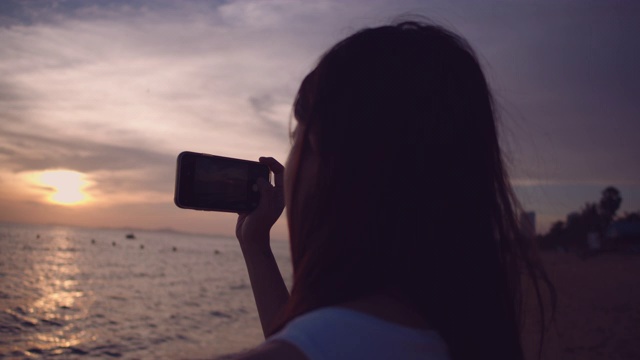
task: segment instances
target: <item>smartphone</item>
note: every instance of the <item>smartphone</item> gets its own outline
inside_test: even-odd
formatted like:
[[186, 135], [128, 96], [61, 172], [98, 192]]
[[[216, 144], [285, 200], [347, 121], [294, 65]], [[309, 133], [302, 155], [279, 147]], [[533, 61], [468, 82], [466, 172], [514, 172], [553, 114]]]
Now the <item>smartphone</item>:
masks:
[[256, 208], [260, 200], [260, 196], [256, 182], [259, 177], [269, 181], [270, 170], [267, 166], [258, 162], [192, 152], [183, 152], [178, 155], [177, 162], [176, 181], [174, 199], [175, 204], [180, 208], [211, 211], [232, 212], [238, 213], [251, 211]]

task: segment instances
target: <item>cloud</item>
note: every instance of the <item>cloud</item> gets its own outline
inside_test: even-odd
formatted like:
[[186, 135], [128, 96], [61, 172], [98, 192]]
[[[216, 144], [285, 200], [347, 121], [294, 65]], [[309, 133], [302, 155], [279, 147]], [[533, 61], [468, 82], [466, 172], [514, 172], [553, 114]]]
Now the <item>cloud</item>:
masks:
[[55, 168], [65, 168], [85, 172], [96, 183], [92, 191], [124, 202], [128, 193], [139, 203], [156, 203], [160, 198], [170, 204], [175, 157], [180, 151], [190, 150], [251, 159], [268, 154], [284, 161], [289, 145], [288, 132], [291, 103], [301, 80], [328, 47], [359, 28], [384, 23], [408, 12], [423, 14], [466, 36], [480, 55], [499, 102], [514, 178], [523, 183], [573, 184], [615, 181], [626, 184], [640, 178], [640, 168], [634, 165], [639, 151], [637, 116], [640, 104], [633, 96], [640, 91], [639, 44], [634, 37], [640, 31], [637, 19], [640, 7], [631, 3], [567, 2], [493, 3], [466, 1], [295, 1], [291, 0], [183, 1], [23, 1], [11, 0], [0, 3], [0, 147], [0, 181], [10, 183], [16, 173]]
[[[199, 3], [188, 2], [179, 13], [165, 12], [162, 7], [153, 11], [140, 10], [123, 17], [119, 8], [92, 9], [88, 18], [70, 18], [24, 27], [15, 27], [0, 33], [0, 38], [5, 46], [0, 52], [3, 57], [3, 73], [8, 84], [2, 87], [4, 97], [28, 94], [16, 114], [3, 113], [5, 118], [18, 118], [17, 124], [3, 124], [3, 130], [18, 131], [35, 128], [64, 137], [84, 137], [117, 144], [137, 143], [143, 146], [162, 146], [175, 152], [186, 144], [202, 148], [215, 144], [218, 151], [239, 155], [254, 154], [266, 147], [253, 145], [265, 142], [272, 148], [281, 142], [279, 153], [286, 152], [289, 105], [308, 62], [295, 59], [295, 37], [279, 28], [266, 30], [259, 24], [242, 28], [247, 19], [241, 17], [242, 12], [234, 9], [235, 3], [216, 8], [208, 8], [205, 14], [190, 11], [199, 10]], [[267, 97], [275, 101], [268, 118], [263, 111], [258, 117], [250, 106], [253, 99]], [[270, 131], [255, 133], [255, 125], [264, 126]], [[260, 5], [253, 11], [254, 15], [266, 6]], [[13, 109], [17, 103], [11, 99]], [[243, 150], [231, 149], [244, 146]]]
[[585, 2], [580, 4], [565, 2], [537, 2], [504, 4], [499, 12], [486, 12], [484, 20], [494, 25], [479, 27], [477, 23], [466, 27], [472, 41], [482, 55], [500, 107], [506, 147], [515, 177], [551, 183], [558, 182], [579, 184], [608, 182], [635, 183], [640, 179], [640, 167], [632, 165], [640, 150], [640, 145], [635, 136], [640, 130], [640, 122], [636, 121], [640, 108], [640, 103], [629, 98], [640, 91], [640, 73], [636, 69], [640, 59], [640, 43], [631, 39], [640, 29], [640, 24], [636, 21], [640, 12], [640, 6], [630, 2], [617, 3]]
[[288, 139], [288, 126], [283, 123], [282, 119], [286, 119], [288, 117], [292, 118], [292, 114], [291, 105], [283, 99], [278, 100], [270, 93], [253, 96], [249, 98], [249, 102], [255, 113], [258, 119], [262, 120], [261, 126], [267, 133], [271, 133], [276, 139]]
[[69, 138], [61, 139], [54, 139], [39, 135], [4, 131], [0, 136], [0, 140], [4, 145], [6, 154], [12, 155], [2, 159], [5, 167], [17, 172], [35, 170], [43, 170], [53, 168], [69, 167], [84, 172], [91, 172], [101, 170], [118, 170], [138, 168], [142, 165], [152, 168], [165, 163], [169, 155], [141, 148], [104, 144], [90, 140]]
[[[52, 139], [38, 135], [3, 132], [0, 136], [0, 141], [8, 147], [8, 151], [0, 151], [0, 160], [3, 164], [3, 170], [0, 175], [4, 182], [18, 193], [25, 193], [23, 199], [31, 199], [42, 191], [30, 192], [39, 186], [31, 182], [32, 175], [44, 171], [62, 169], [79, 171], [87, 175], [91, 185], [87, 189], [96, 204], [108, 205], [118, 203], [146, 202], [151, 204], [170, 201], [172, 195], [175, 176], [175, 155], [145, 149], [105, 144], [85, 139]], [[23, 184], [22, 189], [15, 184]]]

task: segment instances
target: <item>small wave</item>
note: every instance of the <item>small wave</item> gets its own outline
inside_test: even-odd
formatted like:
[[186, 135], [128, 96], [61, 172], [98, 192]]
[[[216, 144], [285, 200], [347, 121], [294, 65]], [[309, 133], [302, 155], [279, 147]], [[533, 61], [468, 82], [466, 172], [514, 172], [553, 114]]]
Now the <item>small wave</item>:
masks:
[[24, 311], [20, 308], [18, 306], [15, 311], [10, 309], [6, 309], [5, 312], [13, 317], [15, 321], [19, 322], [20, 324], [24, 326], [33, 327], [37, 326], [39, 322], [38, 319], [24, 315]]
[[41, 355], [44, 354], [44, 350], [39, 348], [31, 348], [26, 351], [33, 354], [37, 354]]
[[52, 320], [45, 319], [41, 319], [41, 321], [42, 323], [50, 325], [59, 327], [64, 326], [60, 323]]
[[150, 341], [152, 344], [156, 345], [160, 344], [173, 340], [173, 338], [169, 336], [160, 336], [162, 337], [151, 338]]
[[59, 247], [58, 246], [57, 251], [66, 252], [75, 252], [80, 251], [74, 247]]
[[210, 311], [209, 313], [211, 316], [223, 318], [231, 318], [232, 316], [223, 312], [219, 311]]
[[89, 352], [83, 349], [76, 347], [70, 347], [69, 350], [70, 350], [72, 354], [81, 355], [85, 355], [89, 354]]
[[[26, 350], [19, 350], [13, 351], [10, 355], [13, 357], [28, 358], [32, 358], [36, 357], [41, 358], [48, 358], [53, 356], [67, 355], [86, 355], [90, 352], [78, 347], [73, 346], [71, 347], [56, 347], [48, 348], [32, 347]], [[0, 359], [2, 356], [0, 353]], [[62, 357], [66, 358], [65, 356]]]
[[[5, 321], [0, 320], [0, 334], [8, 334], [13, 335], [18, 334], [22, 331], [20, 327], [16, 325], [2, 323]], [[1, 339], [0, 337], [0, 344], [4, 344], [6, 342]]]
[[102, 346], [98, 346], [91, 349], [87, 352], [89, 353], [97, 355], [105, 355], [111, 357], [122, 357], [122, 352], [113, 345], [104, 345]]
[[176, 339], [190, 341], [191, 339], [190, 337], [184, 334], [178, 334], [177, 336], [176, 334]]
[[182, 303], [183, 306], [192, 307], [201, 307], [201, 304], [198, 302], [190, 301], [186, 301]]
[[165, 273], [164, 272], [160, 272], [155, 274], [152, 274], [144, 272], [138, 272], [126, 276], [129, 276], [133, 278], [147, 278], [151, 279], [162, 278], [166, 277]]
[[103, 354], [112, 357], [122, 357], [122, 355], [120, 352], [106, 351], [105, 351], [101, 353]]
[[24, 351], [16, 350], [9, 353], [9, 357], [12, 358], [26, 358], [33, 357], [33, 354], [29, 353], [31, 352]]

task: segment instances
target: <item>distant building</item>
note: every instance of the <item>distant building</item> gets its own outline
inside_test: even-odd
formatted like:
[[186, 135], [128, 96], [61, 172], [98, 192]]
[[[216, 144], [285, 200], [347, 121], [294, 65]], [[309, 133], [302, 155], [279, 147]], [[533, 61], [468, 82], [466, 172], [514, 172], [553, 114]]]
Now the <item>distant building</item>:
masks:
[[616, 250], [628, 251], [636, 253], [640, 252], [640, 222], [634, 222], [616, 221], [610, 225], [605, 234], [605, 240], [607, 243], [609, 249]]
[[536, 216], [535, 212], [524, 212], [520, 214], [520, 224], [521, 230], [525, 236], [529, 239], [535, 238], [536, 234]]
[[612, 239], [623, 239], [640, 240], [640, 222], [628, 222], [616, 221], [610, 225], [605, 234], [606, 237]]

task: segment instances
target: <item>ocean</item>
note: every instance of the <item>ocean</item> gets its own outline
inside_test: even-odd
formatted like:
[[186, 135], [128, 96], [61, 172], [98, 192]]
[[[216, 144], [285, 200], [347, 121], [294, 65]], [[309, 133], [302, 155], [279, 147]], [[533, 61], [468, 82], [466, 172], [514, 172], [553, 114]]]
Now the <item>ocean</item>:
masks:
[[[253, 347], [263, 340], [258, 316], [241, 252], [236, 239], [168, 232], [135, 230], [135, 239], [126, 239], [127, 230], [78, 228], [65, 226], [45, 226], [0, 224], [0, 359], [57, 357], [61, 359], [112, 358], [136, 359], [165, 358], [191, 359], [218, 358]], [[274, 254], [289, 285], [291, 271], [287, 242], [273, 241]]]

